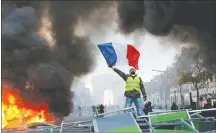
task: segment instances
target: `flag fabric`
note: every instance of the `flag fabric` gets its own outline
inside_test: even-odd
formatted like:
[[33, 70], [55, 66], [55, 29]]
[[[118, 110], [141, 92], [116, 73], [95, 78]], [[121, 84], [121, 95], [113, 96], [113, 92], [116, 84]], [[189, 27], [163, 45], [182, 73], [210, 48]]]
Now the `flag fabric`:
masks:
[[98, 44], [98, 47], [100, 51], [104, 57], [108, 65], [118, 66], [119, 65], [126, 65], [131, 66], [138, 70], [139, 69], [138, 62], [140, 55], [139, 51], [133, 46], [131, 44], [127, 44], [109, 43], [105, 43], [103, 44]]

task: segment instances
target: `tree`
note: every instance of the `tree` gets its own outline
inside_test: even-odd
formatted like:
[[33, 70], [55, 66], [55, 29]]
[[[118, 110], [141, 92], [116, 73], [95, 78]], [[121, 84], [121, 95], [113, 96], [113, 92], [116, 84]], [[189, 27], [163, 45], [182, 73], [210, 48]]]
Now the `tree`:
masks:
[[180, 85], [188, 83], [192, 83], [195, 88], [197, 92], [197, 109], [199, 106], [199, 90], [206, 87], [208, 79], [212, 78], [212, 73], [207, 72], [209, 71], [202, 70], [204, 71], [201, 71], [195, 74], [192, 72], [182, 72], [179, 79], [179, 83], [178, 81], [179, 85]]
[[[146, 86], [147, 92], [160, 92], [160, 94], [161, 98], [167, 101], [169, 99], [170, 95], [170, 88], [175, 87], [177, 87], [178, 86], [177, 81], [177, 71], [175, 65], [176, 64], [172, 64], [169, 68], [168, 66], [167, 69], [162, 73], [154, 77], [150, 82], [146, 83], [145, 88]], [[165, 98], [164, 95], [164, 91], [165, 93]]]
[[175, 64], [173, 63], [171, 67], [168, 67], [164, 73], [164, 75], [168, 81], [169, 82], [169, 86], [171, 87], [175, 87], [178, 86], [177, 81], [177, 70]]
[[199, 94], [199, 90], [203, 88], [207, 87], [207, 81], [213, 77], [213, 74], [203, 67], [202, 61], [200, 57], [199, 52], [196, 50], [194, 50], [194, 47], [189, 47], [191, 48], [186, 48], [182, 49], [182, 53], [181, 54], [178, 58], [177, 63], [179, 64], [178, 67], [182, 69], [181, 70], [178, 75], [179, 75], [178, 84], [181, 85], [185, 84], [190, 83], [193, 85], [196, 90], [197, 94], [197, 108], [199, 108], [199, 99], [200, 101]]

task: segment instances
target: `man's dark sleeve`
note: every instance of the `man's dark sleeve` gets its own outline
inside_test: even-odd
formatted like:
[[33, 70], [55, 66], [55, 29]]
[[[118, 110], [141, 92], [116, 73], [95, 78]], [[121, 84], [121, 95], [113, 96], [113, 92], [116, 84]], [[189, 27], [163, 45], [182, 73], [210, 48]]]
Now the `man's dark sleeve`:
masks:
[[148, 95], [146, 95], [145, 87], [144, 87], [142, 79], [140, 77], [140, 87], [143, 97]]
[[126, 81], [128, 76], [123, 72], [118, 69], [113, 67], [113, 69], [119, 76], [123, 78], [123, 80], [125, 80]]

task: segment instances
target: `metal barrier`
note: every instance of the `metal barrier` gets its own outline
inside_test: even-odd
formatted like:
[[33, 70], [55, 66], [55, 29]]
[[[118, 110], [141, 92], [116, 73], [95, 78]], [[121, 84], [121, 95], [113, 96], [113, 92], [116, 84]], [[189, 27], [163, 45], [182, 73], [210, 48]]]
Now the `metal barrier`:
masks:
[[[94, 127], [94, 131], [97, 132], [101, 132], [112, 131], [119, 132], [123, 130], [127, 130], [125, 128], [126, 128], [132, 132], [141, 131], [139, 128], [139, 127], [131, 112], [132, 111], [134, 110], [134, 107], [128, 107], [130, 108], [126, 108], [115, 111], [109, 112], [104, 113], [96, 115], [94, 117], [93, 123]], [[123, 126], [124, 128], [122, 128]]]
[[[212, 117], [206, 117], [202, 116], [202, 112], [216, 111], [216, 108], [210, 108], [212, 109], [194, 110], [178, 110], [172, 111], [154, 112], [150, 113], [146, 116], [141, 116], [137, 117], [137, 119], [141, 119], [146, 122], [141, 124], [144, 126], [148, 126], [151, 133], [152, 132], [159, 132], [163, 130], [158, 129], [156, 128], [168, 125], [176, 127], [179, 127], [179, 125], [183, 125], [184, 128], [180, 130], [176, 130], [177, 132], [180, 131], [189, 130], [195, 132], [200, 131], [205, 132], [210, 130], [212, 131], [216, 130], [216, 118], [211, 116]], [[38, 126], [34, 129], [29, 129], [27, 125], [25, 131], [18, 131], [21, 132], [27, 132], [31, 131], [38, 132], [94, 132], [93, 125], [94, 127], [93, 119], [99, 119], [102, 117], [104, 118], [112, 116], [124, 114], [126, 112], [130, 112], [131, 109], [132, 111], [134, 107], [129, 107], [131, 108], [126, 108], [116, 111], [108, 112], [101, 114], [95, 115], [92, 120], [73, 122], [65, 122], [63, 121], [60, 126], [48, 125]], [[166, 116], [173, 117], [169, 114], [174, 114], [176, 118], [178, 113], [180, 116], [179, 112], [182, 112], [182, 115], [184, 115], [184, 117], [179, 117], [179, 119], [174, 119], [176, 120], [170, 119], [163, 122], [161, 121], [157, 121], [157, 123], [154, 119], [159, 116]], [[17, 132], [14, 130], [7, 130], [11, 132]], [[2, 130], [3, 132], [7, 132], [6, 130]], [[168, 133], [171, 130], [167, 130]]]
[[[60, 126], [49, 125], [45, 123], [42, 123], [45, 125], [41, 126], [36, 126], [36, 128], [32, 129], [27, 126], [25, 126], [25, 131], [21, 131], [24, 132], [32, 132], [30, 131], [37, 132], [62, 132], [66, 131], [73, 132], [88, 132], [93, 131], [93, 124], [92, 120], [89, 120], [85, 121], [69, 122], [64, 122], [63, 120]], [[132, 109], [134, 107], [129, 107], [131, 108], [127, 108], [116, 111], [109, 112], [101, 114], [98, 114], [93, 117], [94, 118], [96, 118], [102, 116], [106, 116], [118, 114], [122, 114], [121, 113]], [[15, 132], [22, 132], [13, 129], [9, 129], [7, 130], [1, 130], [4, 132], [10, 131]]]
[[97, 117], [93, 120], [94, 130], [96, 132], [142, 132], [139, 126], [134, 118], [134, 117], [131, 112], [127, 112], [125, 113], [109, 116], [102, 117]]
[[[60, 128], [60, 132], [63, 132], [64, 128], [70, 127], [71, 128], [67, 130], [73, 131], [72, 127], [73, 128], [79, 128], [80, 130], [80, 131], [87, 132], [88, 130], [90, 132], [93, 125], [92, 122], [92, 120], [88, 120], [86, 121], [82, 121], [74, 122], [64, 123], [64, 122], [63, 120]], [[85, 130], [81, 130], [83, 129], [87, 127], [89, 129], [86, 131], [86, 128]], [[82, 125], [82, 124], [86, 124], [87, 125]]]
[[193, 132], [198, 132], [198, 131], [202, 132], [212, 130], [216, 130], [216, 119], [213, 117], [204, 117], [200, 114], [203, 112], [214, 111], [216, 111], [216, 108], [210, 108], [212, 109], [194, 110], [178, 110], [172, 111], [154, 112], [150, 113], [146, 116], [139, 116], [138, 119], [144, 119], [145, 123], [140, 124], [140, 126], [149, 126], [150, 133], [151, 132], [159, 132], [164, 131], [168, 132], [172, 130], [163, 130], [165, 129], [160, 130], [160, 128], [158, 131], [157, 127], [161, 127], [166, 125], [171, 127], [175, 127], [179, 125], [184, 125], [184, 128], [180, 128], [180, 130], [172, 129], [176, 131], [176, 132], [180, 131], [184, 131], [189, 130]]
[[106, 116], [112, 114], [113, 115], [123, 113], [134, 109], [134, 107], [128, 107], [130, 108], [125, 108], [120, 110], [109, 112], [104, 113], [100, 114], [94, 115], [94, 117]]
[[[191, 120], [195, 125], [198, 131], [199, 130], [201, 132], [211, 131], [212, 130], [216, 130], [216, 118], [215, 120], [216, 112], [216, 108], [211, 108], [211, 109], [195, 110], [189, 112], [191, 117], [191, 118], [190, 122]], [[209, 116], [203, 116], [203, 114], [207, 114]], [[212, 116], [210, 115], [214, 115], [214, 117]], [[190, 120], [185, 120], [188, 121]]]
[[90, 132], [92, 128], [93, 124], [92, 125], [92, 120], [88, 120], [86, 121], [69, 122], [64, 122], [63, 120], [60, 126], [47, 125], [43, 126], [38, 126], [34, 129], [28, 129], [30, 128], [26, 127], [26, 132], [32, 131], [37, 132], [45, 132], [43, 131], [50, 132], [62, 132], [66, 131], [73, 132]]

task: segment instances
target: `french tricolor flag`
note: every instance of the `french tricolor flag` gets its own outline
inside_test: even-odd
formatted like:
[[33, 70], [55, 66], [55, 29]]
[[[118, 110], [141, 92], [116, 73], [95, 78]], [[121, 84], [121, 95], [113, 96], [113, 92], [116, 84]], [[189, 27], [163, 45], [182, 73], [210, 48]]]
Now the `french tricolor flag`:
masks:
[[126, 65], [131, 66], [138, 70], [139, 69], [138, 62], [140, 55], [139, 51], [133, 46], [131, 44], [127, 44], [111, 43], [105, 43], [103, 44], [98, 44], [98, 47], [100, 51], [104, 57], [108, 65], [118, 66], [119, 65]]

